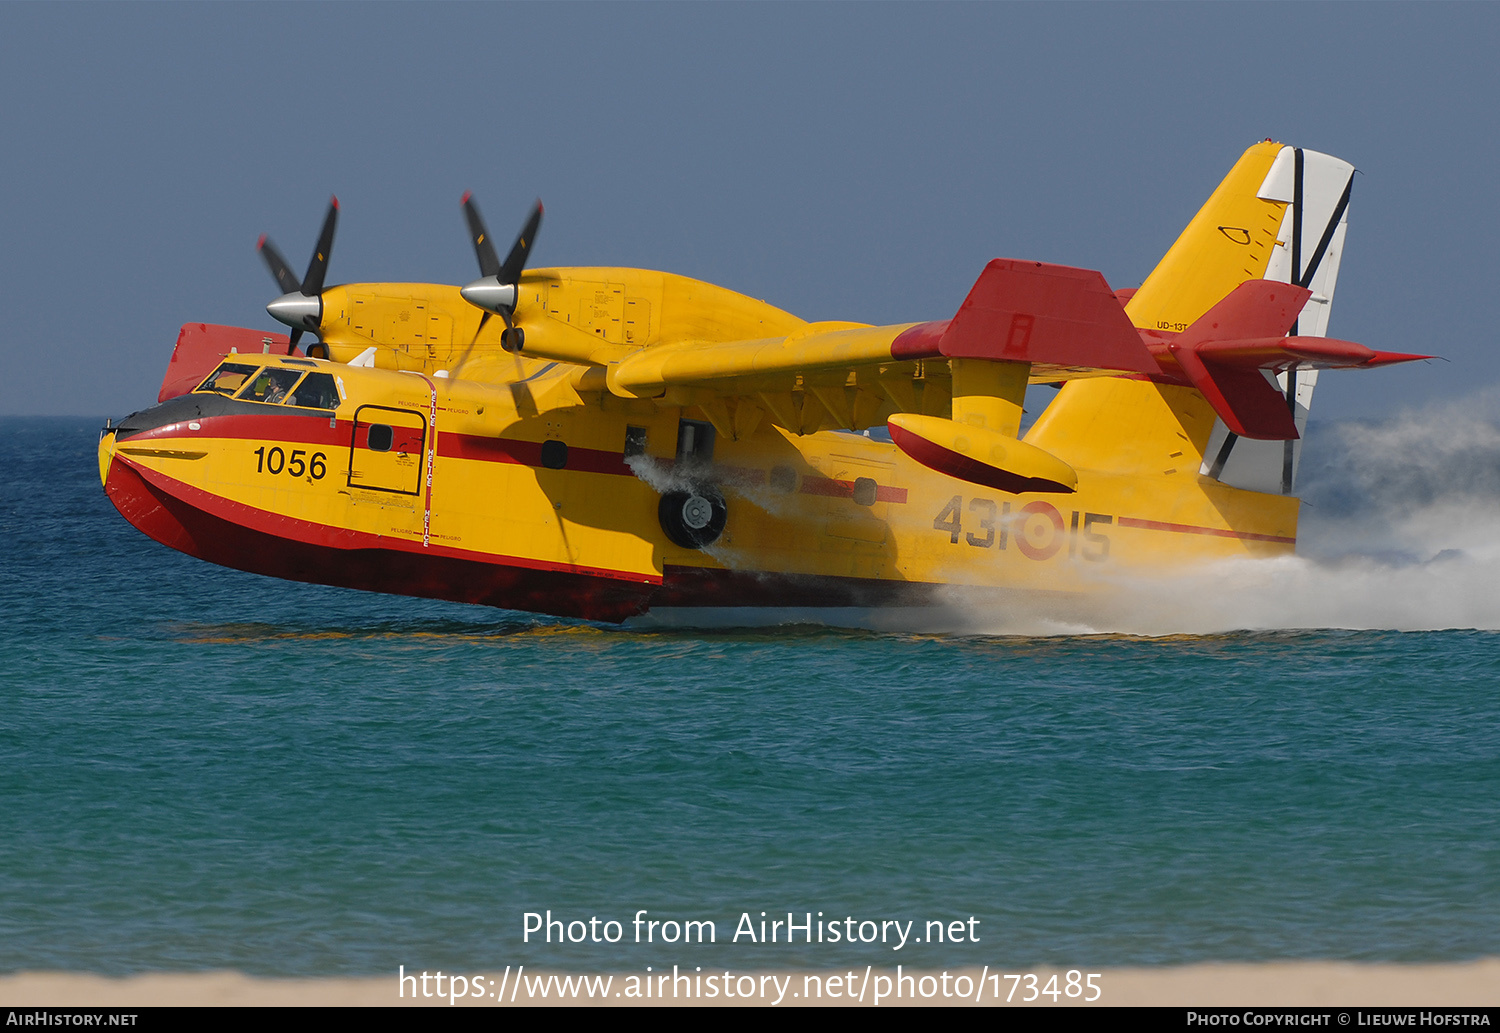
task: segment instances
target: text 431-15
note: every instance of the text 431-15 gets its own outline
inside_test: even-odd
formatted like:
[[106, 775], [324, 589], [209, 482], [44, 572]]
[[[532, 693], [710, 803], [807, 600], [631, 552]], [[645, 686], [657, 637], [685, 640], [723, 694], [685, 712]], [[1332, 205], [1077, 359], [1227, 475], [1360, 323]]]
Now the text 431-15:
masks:
[[1046, 560], [1057, 554], [1066, 542], [1068, 557], [1100, 562], [1109, 557], [1109, 537], [1094, 528], [1114, 523], [1112, 515], [1072, 511], [1070, 525], [1050, 502], [1032, 501], [1012, 514], [1011, 503], [982, 498], [971, 498], [967, 507], [971, 521], [977, 521], [978, 532], [965, 532], [963, 497], [954, 495], [934, 518], [933, 529], [948, 532], [950, 544], [959, 544], [961, 534], [969, 546], [1006, 550], [1012, 541], [1023, 555], [1032, 560]]

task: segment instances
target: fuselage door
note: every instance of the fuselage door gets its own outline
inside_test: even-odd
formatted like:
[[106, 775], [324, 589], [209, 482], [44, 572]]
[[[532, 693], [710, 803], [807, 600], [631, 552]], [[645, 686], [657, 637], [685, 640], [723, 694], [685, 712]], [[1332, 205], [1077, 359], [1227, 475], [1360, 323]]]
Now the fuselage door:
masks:
[[417, 495], [421, 492], [427, 430], [426, 417], [419, 412], [376, 405], [362, 405], [356, 410], [347, 482], [350, 487]]

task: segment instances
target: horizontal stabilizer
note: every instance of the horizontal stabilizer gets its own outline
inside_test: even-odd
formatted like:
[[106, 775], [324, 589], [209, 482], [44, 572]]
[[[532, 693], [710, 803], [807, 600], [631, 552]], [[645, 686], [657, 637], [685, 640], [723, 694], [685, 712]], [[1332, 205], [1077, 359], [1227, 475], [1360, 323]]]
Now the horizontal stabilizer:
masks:
[[1294, 365], [1303, 368], [1368, 368], [1402, 362], [1433, 358], [1429, 355], [1377, 351], [1356, 343], [1323, 337], [1276, 337], [1213, 342], [1199, 346], [1196, 350], [1201, 357], [1225, 364], [1280, 372]]
[[1243, 282], [1212, 307], [1178, 336], [1175, 342], [1178, 346], [1196, 348], [1215, 341], [1284, 336], [1292, 327], [1311, 294], [1306, 288], [1279, 282], [1256, 279]]
[[1186, 349], [1173, 352], [1189, 382], [1202, 393], [1231, 431], [1240, 436], [1253, 439], [1286, 440], [1299, 437], [1293, 415], [1283, 397], [1258, 368], [1221, 363], [1204, 358], [1198, 351]]
[[1031, 261], [996, 259], [988, 263], [955, 316], [947, 322], [918, 324], [895, 338], [890, 351], [898, 359], [935, 358], [970, 358], [1150, 374], [1160, 372], [1120, 302], [1098, 271]]
[[1264, 374], [1299, 368], [1362, 368], [1431, 357], [1391, 352], [1378, 352], [1356, 343], [1320, 337], [1286, 337], [1312, 293], [1304, 287], [1267, 280], [1246, 280], [1157, 353], [1161, 358], [1175, 361], [1186, 381], [1202, 392], [1227, 427], [1241, 437], [1264, 440], [1290, 440], [1298, 438], [1293, 412], [1285, 397]]

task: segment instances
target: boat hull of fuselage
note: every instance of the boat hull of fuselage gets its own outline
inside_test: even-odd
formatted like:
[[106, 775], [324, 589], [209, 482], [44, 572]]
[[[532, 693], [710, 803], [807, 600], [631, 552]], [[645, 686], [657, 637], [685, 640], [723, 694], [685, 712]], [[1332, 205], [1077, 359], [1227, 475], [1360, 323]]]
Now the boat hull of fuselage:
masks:
[[124, 517], [147, 536], [173, 549], [222, 566], [288, 580], [616, 622], [644, 611], [649, 599], [649, 585], [571, 571], [548, 570], [482, 559], [370, 544], [341, 547], [310, 540], [314, 534], [294, 521], [243, 511], [231, 517], [222, 505], [187, 485], [157, 476], [119, 458], [111, 461], [105, 482], [106, 494]]
[[[309, 418], [235, 411], [186, 419], [169, 404], [133, 417], [136, 428], [100, 439], [100, 473], [108, 496], [127, 520], [156, 541], [209, 562], [279, 578], [615, 623], [656, 610], [672, 623], [769, 623], [823, 613], [836, 624], [840, 613], [950, 603], [953, 586], [1043, 601], [1092, 591], [1121, 571], [1220, 557], [1291, 552], [1296, 500], [1276, 499], [1258, 529], [1179, 479], [1167, 490], [1135, 479], [1083, 472], [1078, 494], [1005, 496], [918, 467], [890, 445], [856, 435], [827, 432], [797, 437], [770, 427], [746, 441], [721, 441], [710, 474], [729, 502], [723, 539], [700, 551], [668, 542], [657, 519], [660, 492], [682, 478], [669, 456], [627, 457], [605, 446], [643, 416], [548, 415], [552, 432], [573, 444], [552, 457], [514, 421], [481, 435], [445, 410], [434, 421], [452, 429], [431, 434], [398, 471], [401, 490], [376, 490], [360, 479], [360, 418], [353, 412]], [[647, 430], [656, 441], [675, 441], [677, 415], [670, 412]], [[388, 411], [418, 411], [412, 399], [389, 401]], [[300, 458], [299, 478], [286, 468]]]

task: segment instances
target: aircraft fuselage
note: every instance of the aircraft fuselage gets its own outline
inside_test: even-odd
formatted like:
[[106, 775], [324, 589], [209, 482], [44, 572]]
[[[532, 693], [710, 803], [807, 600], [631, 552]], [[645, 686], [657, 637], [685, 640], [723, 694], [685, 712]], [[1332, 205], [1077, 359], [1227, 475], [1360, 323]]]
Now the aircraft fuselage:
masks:
[[[955, 480], [918, 465], [887, 441], [844, 431], [796, 435], [765, 421], [733, 440], [687, 410], [580, 389], [576, 369], [543, 363], [521, 388], [307, 359], [258, 355], [242, 358], [265, 383], [273, 370], [327, 374], [338, 384], [337, 405], [328, 409], [194, 391], [127, 418], [100, 439], [101, 476], [111, 500], [139, 529], [168, 546], [222, 565], [283, 578], [614, 622], [654, 610], [866, 607], [932, 604], [950, 586], [1065, 594], [1089, 591], [1122, 570], [1216, 557], [1291, 551], [1295, 541], [1296, 500], [1241, 492], [1197, 475], [1195, 455], [1150, 480], [1081, 468], [1076, 493], [1012, 495]], [[668, 504], [700, 496], [714, 504], [706, 533], [686, 528]], [[693, 532], [713, 537], [695, 546]]]

